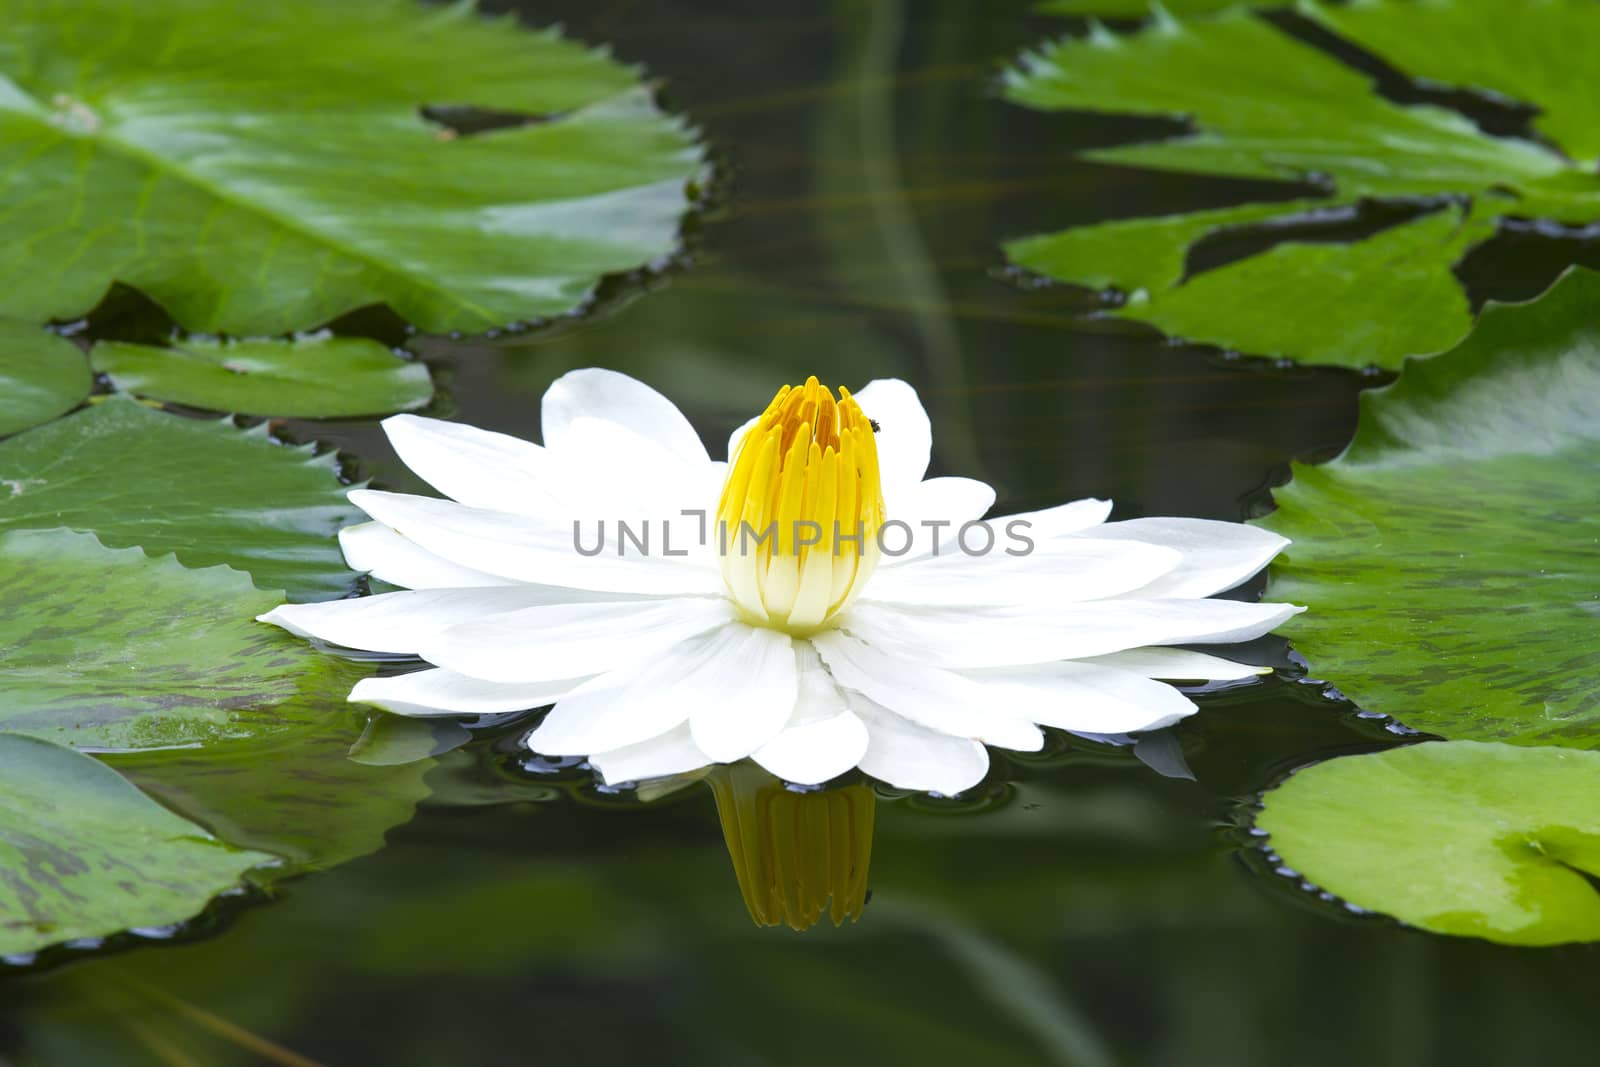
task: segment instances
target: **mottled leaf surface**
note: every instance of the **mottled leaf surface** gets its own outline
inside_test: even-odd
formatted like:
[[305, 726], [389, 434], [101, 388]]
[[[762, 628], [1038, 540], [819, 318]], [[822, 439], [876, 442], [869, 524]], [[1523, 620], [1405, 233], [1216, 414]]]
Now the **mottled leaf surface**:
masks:
[[87, 755], [31, 737], [0, 731], [0, 956], [27, 953], [65, 941], [106, 936], [129, 928], [163, 926], [186, 920], [202, 910], [214, 895], [237, 884], [245, 872], [274, 858], [262, 853], [233, 849], [151, 800], [115, 772]]
[[0, 4], [0, 198], [19, 209], [0, 214], [0, 313], [34, 321], [76, 318], [92, 308], [115, 280], [143, 290], [190, 330], [265, 336], [314, 326], [361, 305], [384, 303], [423, 329], [476, 331], [570, 311], [586, 299], [602, 274], [632, 269], [673, 251], [687, 183], [703, 165], [690, 133], [656, 108], [634, 70], [551, 30], [525, 30], [511, 18], [488, 19], [468, 4], [433, 5], [407, 0], [138, 0], [10, 0]]
[[1493, 743], [1435, 742], [1327, 761], [1300, 770], [1267, 795], [1255, 822], [1283, 863], [1318, 886], [1364, 909], [1383, 912], [1426, 930], [1524, 945], [1547, 945], [1600, 939], [1600, 900], [1593, 879], [1600, 875], [1600, 753], [1554, 747], [1531, 749]]
[[139, 546], [153, 554], [173, 552], [185, 566], [202, 567], [223, 563], [249, 572], [261, 589], [286, 589], [291, 600], [329, 599], [350, 591], [356, 576], [345, 567], [335, 534], [361, 516], [346, 500], [333, 455], [317, 455], [312, 448], [283, 446], [270, 438], [265, 427], [240, 429], [229, 420], [202, 421], [156, 412], [123, 396], [112, 399], [0, 443], [0, 530], [65, 528], [93, 531], [109, 547]]
[[290, 728], [241, 740], [216, 742], [202, 750], [182, 749], [115, 754], [106, 759], [153, 796], [204, 825], [230, 844], [273, 853], [286, 861], [282, 874], [330, 867], [383, 848], [388, 831], [412, 819], [417, 803], [432, 793], [425, 779], [437, 762], [418, 751], [404, 764], [375, 765], [351, 759], [350, 750], [362, 731], [341, 691], [299, 698], [279, 707], [278, 714]]
[[223, 340], [189, 337], [164, 346], [101, 341], [90, 351], [94, 370], [108, 375], [118, 389], [144, 397], [201, 408], [251, 415], [316, 418], [376, 415], [417, 408], [427, 403], [433, 392], [427, 366], [400, 357], [373, 340], [319, 334], [287, 340]]
[[255, 589], [248, 574], [221, 566], [190, 570], [169, 556], [153, 559], [137, 548], [107, 549], [91, 534], [60, 530], [18, 530], [0, 534], [0, 669], [0, 727], [81, 748], [115, 750], [202, 746], [222, 740], [257, 737], [300, 726], [307, 715], [288, 713], [282, 705], [317, 693], [341, 698], [361, 672], [350, 662], [317, 653], [311, 646], [253, 618], [282, 602], [277, 594]]
[[39, 327], [0, 317], [0, 436], [16, 433], [54, 418], [78, 405], [90, 392], [92, 380], [87, 363], [82, 353], [75, 345]]
[[[1507, 96], [1540, 109], [1537, 128], [1549, 142], [1486, 133], [1462, 114], [1433, 105], [1401, 105], [1378, 95], [1368, 75], [1241, 7], [1212, 15], [1159, 16], [1123, 36], [1094, 25], [1082, 39], [1067, 38], [1025, 57], [1007, 79], [1008, 98], [1041, 110], [1084, 110], [1182, 120], [1191, 131], [1171, 138], [1092, 150], [1084, 158], [1124, 166], [1283, 183], [1284, 195], [1271, 201], [1197, 213], [1102, 223], [1011, 242], [1007, 254], [1020, 266], [1061, 281], [1124, 292], [1129, 299], [1110, 313], [1148, 322], [1184, 338], [1260, 355], [1340, 365], [1397, 368], [1406, 355], [1439, 351], [1459, 341], [1471, 325], [1470, 311], [1453, 268], [1507, 216], [1582, 224], [1600, 219], [1600, 175], [1595, 166], [1595, 104], [1581, 74], [1597, 65], [1592, 42], [1600, 32], [1600, 6], [1585, 0], [1525, 4], [1518, 0], [1372, 0], [1348, 5], [1302, 4], [1297, 10], [1359, 47], [1370, 48], [1419, 81]], [[1425, 212], [1356, 240], [1314, 243], [1296, 238], [1313, 211], [1351, 207], [1364, 201], [1406, 203]], [[1186, 271], [1190, 250], [1208, 238], [1243, 229], [1263, 236], [1265, 248], [1217, 266]], [[1306, 182], [1327, 189], [1321, 199], [1305, 200]]]
[[1322, 466], [1295, 465], [1292, 482], [1274, 492], [1279, 509], [1262, 523], [1294, 541], [1271, 569], [1266, 597], [1309, 605], [1309, 610], [1283, 627], [1319, 678], [1330, 680], [1359, 705], [1444, 737], [1600, 748], [1600, 455], [1600, 274], [1574, 269], [1538, 302], [1488, 306], [1469, 340], [1445, 355], [1409, 362], [1396, 385], [1364, 395], [1358, 436], [1342, 456]]

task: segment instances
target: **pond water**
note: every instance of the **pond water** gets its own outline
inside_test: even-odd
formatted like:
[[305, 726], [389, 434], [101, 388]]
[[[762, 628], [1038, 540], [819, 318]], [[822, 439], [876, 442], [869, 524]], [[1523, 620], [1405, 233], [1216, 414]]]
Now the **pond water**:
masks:
[[[988, 780], [959, 801], [882, 794], [876, 804], [869, 898], [859, 921], [798, 932], [752, 924], [733, 873], [711, 788], [699, 783], [653, 803], [595, 788], [586, 769], [529, 758], [515, 743], [525, 724], [488, 724], [429, 771], [431, 794], [379, 852], [252, 897], [224, 900], [189, 928], [119, 939], [108, 952], [58, 952], [0, 981], [0, 1062], [47, 1065], [680, 1063], [1503, 1064], [1585, 1057], [1596, 1032], [1586, 1001], [1598, 956], [1588, 947], [1530, 951], [1422, 934], [1321, 900], [1254, 847], [1239, 826], [1254, 795], [1297, 765], [1405, 742], [1404, 735], [1300, 675], [1279, 641], [1249, 651], [1286, 670], [1265, 682], [1218, 688], [1173, 734], [1184, 760], [1054, 735], [1042, 754], [996, 754]], [[646, 280], [616, 281], [592, 315], [497, 339], [414, 341], [447, 390], [435, 411], [484, 427], [533, 437], [539, 394], [565, 370], [600, 364], [669, 388], [709, 441], [720, 441], [784, 381], [905, 377], [927, 397], [936, 428], [935, 472], [975, 475], [999, 487], [1002, 513], [1090, 495], [1114, 498], [1119, 516], [1192, 515], [1235, 520], [1261, 513], [1291, 460], [1327, 458], [1349, 439], [1368, 374], [1278, 366], [1169, 342], [1149, 330], [1085, 322], [1091, 296], [1005, 277], [996, 240], [1084, 221], [1237, 202], [1241, 185], [1079, 164], [1073, 152], [1132, 138], [1140, 124], [1030, 113], [996, 98], [998, 65], [1061, 27], [1014, 2], [775, 4], [608, 0], [527, 4], [525, 17], [613, 47], [663, 81], [663, 101], [698, 124], [719, 166], [681, 260]], [[288, 425], [287, 436], [333, 442], [381, 485], [418, 489], [368, 421]], [[1514, 295], [1586, 250], [1529, 245], [1472, 274], [1475, 296]]]

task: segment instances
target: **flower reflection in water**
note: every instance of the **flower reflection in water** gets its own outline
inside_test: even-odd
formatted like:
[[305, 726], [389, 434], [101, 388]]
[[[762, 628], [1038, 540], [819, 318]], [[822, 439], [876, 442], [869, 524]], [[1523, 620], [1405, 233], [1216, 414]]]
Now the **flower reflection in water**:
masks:
[[814, 926], [826, 915], [837, 926], [860, 918], [867, 900], [876, 795], [864, 782], [819, 790], [795, 790], [752, 762], [713, 767], [708, 776], [728, 849], [743, 898], [752, 919], [760, 926], [786, 925], [799, 932]]

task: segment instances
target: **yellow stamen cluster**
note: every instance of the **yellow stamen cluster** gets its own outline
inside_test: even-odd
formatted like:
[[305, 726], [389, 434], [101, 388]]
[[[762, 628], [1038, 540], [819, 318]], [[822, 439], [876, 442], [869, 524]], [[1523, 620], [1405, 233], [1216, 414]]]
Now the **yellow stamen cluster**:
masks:
[[743, 438], [732, 459], [718, 511], [718, 545], [726, 587], [748, 621], [801, 634], [820, 628], [852, 599], [875, 568], [879, 557], [877, 537], [884, 518], [874, 426], [843, 387], [837, 398], [813, 376], [801, 387], [785, 386]]

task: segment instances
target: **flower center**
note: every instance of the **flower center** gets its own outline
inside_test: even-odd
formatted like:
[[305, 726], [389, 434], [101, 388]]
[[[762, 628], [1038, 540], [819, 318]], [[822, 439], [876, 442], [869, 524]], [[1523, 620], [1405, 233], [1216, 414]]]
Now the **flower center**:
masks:
[[877, 536], [884, 519], [874, 427], [845, 388], [837, 398], [813, 376], [801, 387], [784, 386], [741, 441], [732, 459], [718, 511], [718, 545], [724, 579], [730, 594], [749, 621], [801, 634], [819, 629], [851, 601], [873, 571], [879, 558]]

